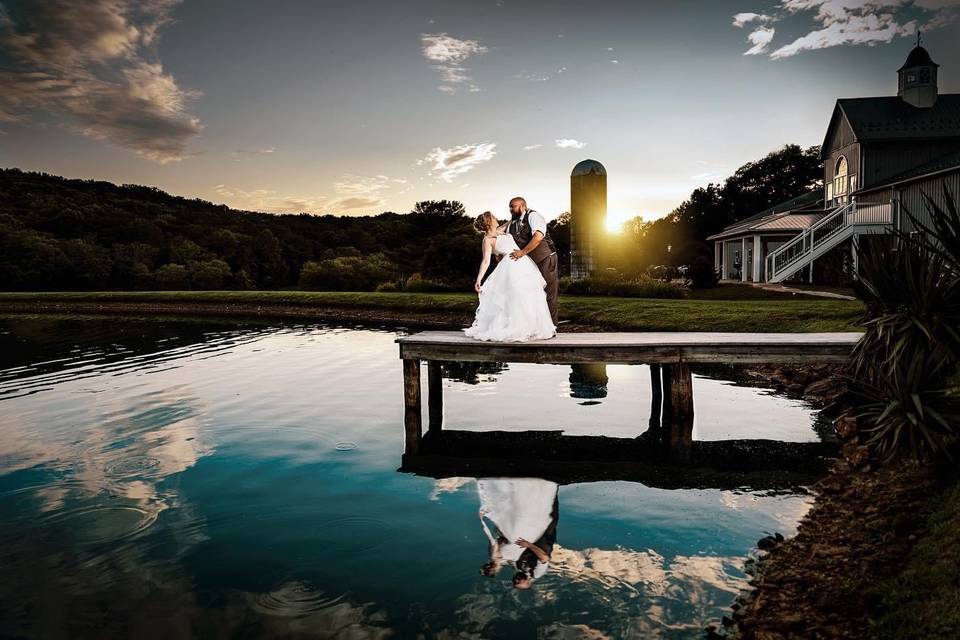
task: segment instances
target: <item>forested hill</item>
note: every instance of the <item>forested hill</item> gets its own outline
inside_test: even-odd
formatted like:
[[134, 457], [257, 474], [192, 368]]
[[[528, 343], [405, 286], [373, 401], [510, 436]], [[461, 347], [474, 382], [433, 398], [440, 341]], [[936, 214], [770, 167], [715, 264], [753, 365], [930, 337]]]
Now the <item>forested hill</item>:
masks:
[[[177, 197], [151, 187], [74, 179], [0, 168], [0, 290], [271, 289], [298, 285], [318, 289], [364, 290], [391, 283], [402, 283], [419, 273], [429, 286], [468, 289], [478, 266], [480, 241], [461, 203], [447, 200], [417, 202], [412, 213], [383, 213], [373, 217], [245, 212], [202, 200]], [[654, 264], [688, 264], [705, 255], [712, 264], [712, 249], [703, 240], [726, 225], [801, 194], [822, 184], [818, 149], [787, 145], [755, 162], [745, 164], [722, 183], [697, 189], [668, 216], [648, 222], [637, 217], [603, 247], [607, 265], [629, 275]], [[569, 267], [569, 215], [563, 214], [548, 225], [559, 252], [562, 275]]]
[[422, 270], [427, 257], [426, 276], [475, 273], [480, 242], [459, 202], [423, 201], [412, 214], [387, 213], [362, 217], [298, 214], [279, 215], [240, 211], [206, 201], [172, 196], [156, 188], [73, 179], [9, 169], [0, 171], [0, 288], [7, 290], [132, 289], [173, 288], [275, 288], [297, 284], [304, 262], [355, 258], [367, 260], [397, 279]]

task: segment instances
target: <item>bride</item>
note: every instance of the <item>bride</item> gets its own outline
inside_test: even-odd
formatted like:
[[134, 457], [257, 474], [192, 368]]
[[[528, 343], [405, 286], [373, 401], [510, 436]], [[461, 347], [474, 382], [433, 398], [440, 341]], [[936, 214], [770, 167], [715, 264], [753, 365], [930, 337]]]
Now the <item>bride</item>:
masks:
[[[468, 337], [480, 340], [503, 341], [525, 341], [551, 338], [557, 333], [550, 314], [544, 289], [546, 283], [537, 266], [528, 255], [516, 260], [506, 257], [513, 251], [519, 249], [514, 239], [488, 210], [476, 218], [474, 226], [484, 237], [482, 243], [483, 255], [474, 289], [479, 295], [479, 304], [472, 326], [463, 330]], [[482, 279], [488, 268], [493, 253], [503, 257], [481, 287]]]

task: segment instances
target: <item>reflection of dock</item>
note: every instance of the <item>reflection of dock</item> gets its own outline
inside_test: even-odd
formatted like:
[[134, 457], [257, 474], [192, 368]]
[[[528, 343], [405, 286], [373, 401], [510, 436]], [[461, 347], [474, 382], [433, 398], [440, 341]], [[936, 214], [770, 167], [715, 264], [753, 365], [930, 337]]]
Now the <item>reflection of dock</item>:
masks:
[[794, 443], [764, 440], [695, 441], [691, 443], [689, 461], [682, 465], [672, 464], [671, 456], [650, 432], [634, 439], [599, 436], [564, 436], [560, 431], [490, 432], [446, 431], [429, 432], [423, 439], [418, 453], [403, 455], [401, 471], [437, 478], [456, 476], [487, 477], [538, 477], [564, 484], [580, 482], [619, 480], [635, 481], [657, 488], [787, 489], [810, 484], [822, 472], [826, 460], [836, 452], [836, 445], [831, 443]]
[[[750, 363], [845, 362], [859, 339], [861, 333], [717, 333], [695, 332], [619, 333], [579, 333], [561, 334], [549, 340], [512, 343], [476, 341], [457, 331], [434, 331], [398, 338], [404, 378], [406, 457], [418, 453], [422, 443], [420, 361], [428, 363], [429, 437], [439, 444], [443, 421], [442, 376], [441, 362], [516, 362], [562, 364], [588, 364], [603, 363], [650, 364], [652, 403], [648, 425], [648, 441], [656, 440], [661, 457], [667, 451], [672, 463], [695, 464], [699, 454], [716, 447], [716, 443], [691, 442], [694, 411], [692, 378], [689, 363]], [[631, 460], [641, 461], [649, 447], [634, 451], [628, 447], [636, 457]], [[756, 451], [753, 463], [759, 462], [768, 452]]]

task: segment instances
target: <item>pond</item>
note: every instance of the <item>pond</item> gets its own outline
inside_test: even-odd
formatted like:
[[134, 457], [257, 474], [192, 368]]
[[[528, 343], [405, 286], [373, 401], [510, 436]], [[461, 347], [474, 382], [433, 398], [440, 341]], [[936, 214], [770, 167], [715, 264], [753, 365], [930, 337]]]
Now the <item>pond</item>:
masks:
[[[761, 536], [775, 531], [790, 536], [812, 500], [805, 492], [656, 488], [622, 480], [565, 484], [556, 488], [555, 540], [547, 570], [526, 590], [512, 588], [512, 570], [481, 576], [490, 551], [479, 515], [478, 479], [462, 475], [437, 479], [398, 472], [403, 448], [402, 377], [394, 339], [405, 331], [283, 322], [236, 322], [190, 319], [27, 317], [3, 316], [0, 327], [0, 637], [75, 637], [588, 638], [701, 637], [703, 626], [720, 618], [746, 583], [744, 564]], [[644, 428], [651, 403], [647, 366], [591, 367], [513, 364], [482, 367], [450, 366], [443, 383], [448, 422], [465, 431], [563, 429], [569, 434], [634, 437]], [[695, 370], [695, 439], [768, 438], [800, 442], [819, 441], [818, 411], [802, 401]]]

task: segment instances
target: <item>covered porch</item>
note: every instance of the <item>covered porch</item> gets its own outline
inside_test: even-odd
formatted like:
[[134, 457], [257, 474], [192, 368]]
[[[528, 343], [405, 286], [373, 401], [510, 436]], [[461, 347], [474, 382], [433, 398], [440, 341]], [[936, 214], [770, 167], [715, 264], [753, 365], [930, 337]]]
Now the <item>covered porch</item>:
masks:
[[733, 238], [714, 239], [714, 268], [720, 275], [721, 281], [759, 282], [767, 282], [766, 270], [767, 256], [794, 237], [796, 233], [777, 233], [775, 234], [744, 234]]

